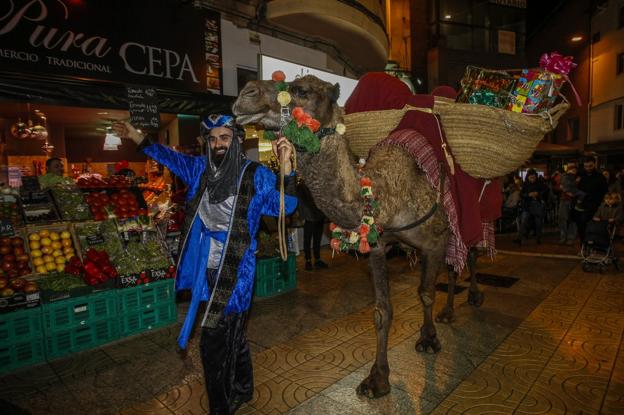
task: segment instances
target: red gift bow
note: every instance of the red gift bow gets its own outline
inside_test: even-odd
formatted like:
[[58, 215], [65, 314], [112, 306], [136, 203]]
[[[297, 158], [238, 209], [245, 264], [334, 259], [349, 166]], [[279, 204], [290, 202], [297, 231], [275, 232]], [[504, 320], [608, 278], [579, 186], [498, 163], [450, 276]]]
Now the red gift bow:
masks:
[[556, 51], [549, 54], [547, 53], [542, 54], [540, 58], [540, 67], [548, 71], [562, 75], [565, 80], [569, 82], [575, 96], [578, 105], [581, 106], [581, 100], [579, 95], [569, 78], [568, 75], [570, 71], [578, 66], [573, 60], [573, 56], [564, 56], [560, 53]]

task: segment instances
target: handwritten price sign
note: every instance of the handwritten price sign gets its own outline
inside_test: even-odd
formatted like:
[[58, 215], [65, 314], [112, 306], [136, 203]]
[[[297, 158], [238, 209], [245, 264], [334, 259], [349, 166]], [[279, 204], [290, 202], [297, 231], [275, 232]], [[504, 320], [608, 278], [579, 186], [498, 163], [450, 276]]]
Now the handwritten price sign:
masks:
[[127, 89], [130, 117], [130, 123], [136, 128], [147, 130], [153, 130], [157, 131], [160, 127], [160, 115], [158, 103], [158, 97], [154, 88], [145, 88], [133, 86], [128, 86]]

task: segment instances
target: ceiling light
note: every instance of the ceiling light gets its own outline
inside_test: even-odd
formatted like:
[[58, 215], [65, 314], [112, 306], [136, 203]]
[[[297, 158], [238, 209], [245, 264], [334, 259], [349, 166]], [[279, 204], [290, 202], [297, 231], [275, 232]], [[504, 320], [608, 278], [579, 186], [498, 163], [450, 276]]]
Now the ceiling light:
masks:
[[453, 17], [451, 16], [453, 15], [447, 14], [444, 16], [444, 19], [449, 20]]
[[118, 146], [122, 145], [122, 142], [119, 136], [115, 135], [117, 134], [107, 132], [104, 143], [103, 150], [107, 151], [112, 150], [118, 150]]
[[107, 115], [110, 113], [108, 112], [98, 112], [95, 114], [100, 115]]
[[571, 39], [572, 42], [579, 42], [584, 38], [581, 36], [573, 36]]

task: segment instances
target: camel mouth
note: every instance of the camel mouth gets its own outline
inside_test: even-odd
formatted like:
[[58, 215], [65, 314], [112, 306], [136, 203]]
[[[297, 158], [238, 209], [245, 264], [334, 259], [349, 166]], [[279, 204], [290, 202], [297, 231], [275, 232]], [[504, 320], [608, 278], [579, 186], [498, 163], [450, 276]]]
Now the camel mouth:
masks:
[[237, 124], [242, 125], [255, 125], [257, 128], [270, 131], [276, 131], [280, 129], [279, 122], [274, 120], [265, 113], [258, 113], [256, 114], [241, 114], [236, 117]]

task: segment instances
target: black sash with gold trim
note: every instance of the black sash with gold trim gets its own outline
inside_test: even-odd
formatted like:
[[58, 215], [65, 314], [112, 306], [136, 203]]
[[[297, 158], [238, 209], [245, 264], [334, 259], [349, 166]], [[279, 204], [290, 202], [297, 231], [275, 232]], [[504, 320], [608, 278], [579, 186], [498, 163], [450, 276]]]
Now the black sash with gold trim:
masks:
[[222, 317], [237, 282], [238, 268], [247, 249], [251, 244], [247, 218], [249, 205], [255, 193], [254, 182], [254, 177], [258, 164], [252, 162], [244, 170], [233, 210], [231, 224], [226, 242], [220, 267], [215, 279], [214, 287], [212, 287], [211, 296], [202, 321], [202, 327], [215, 328]]

